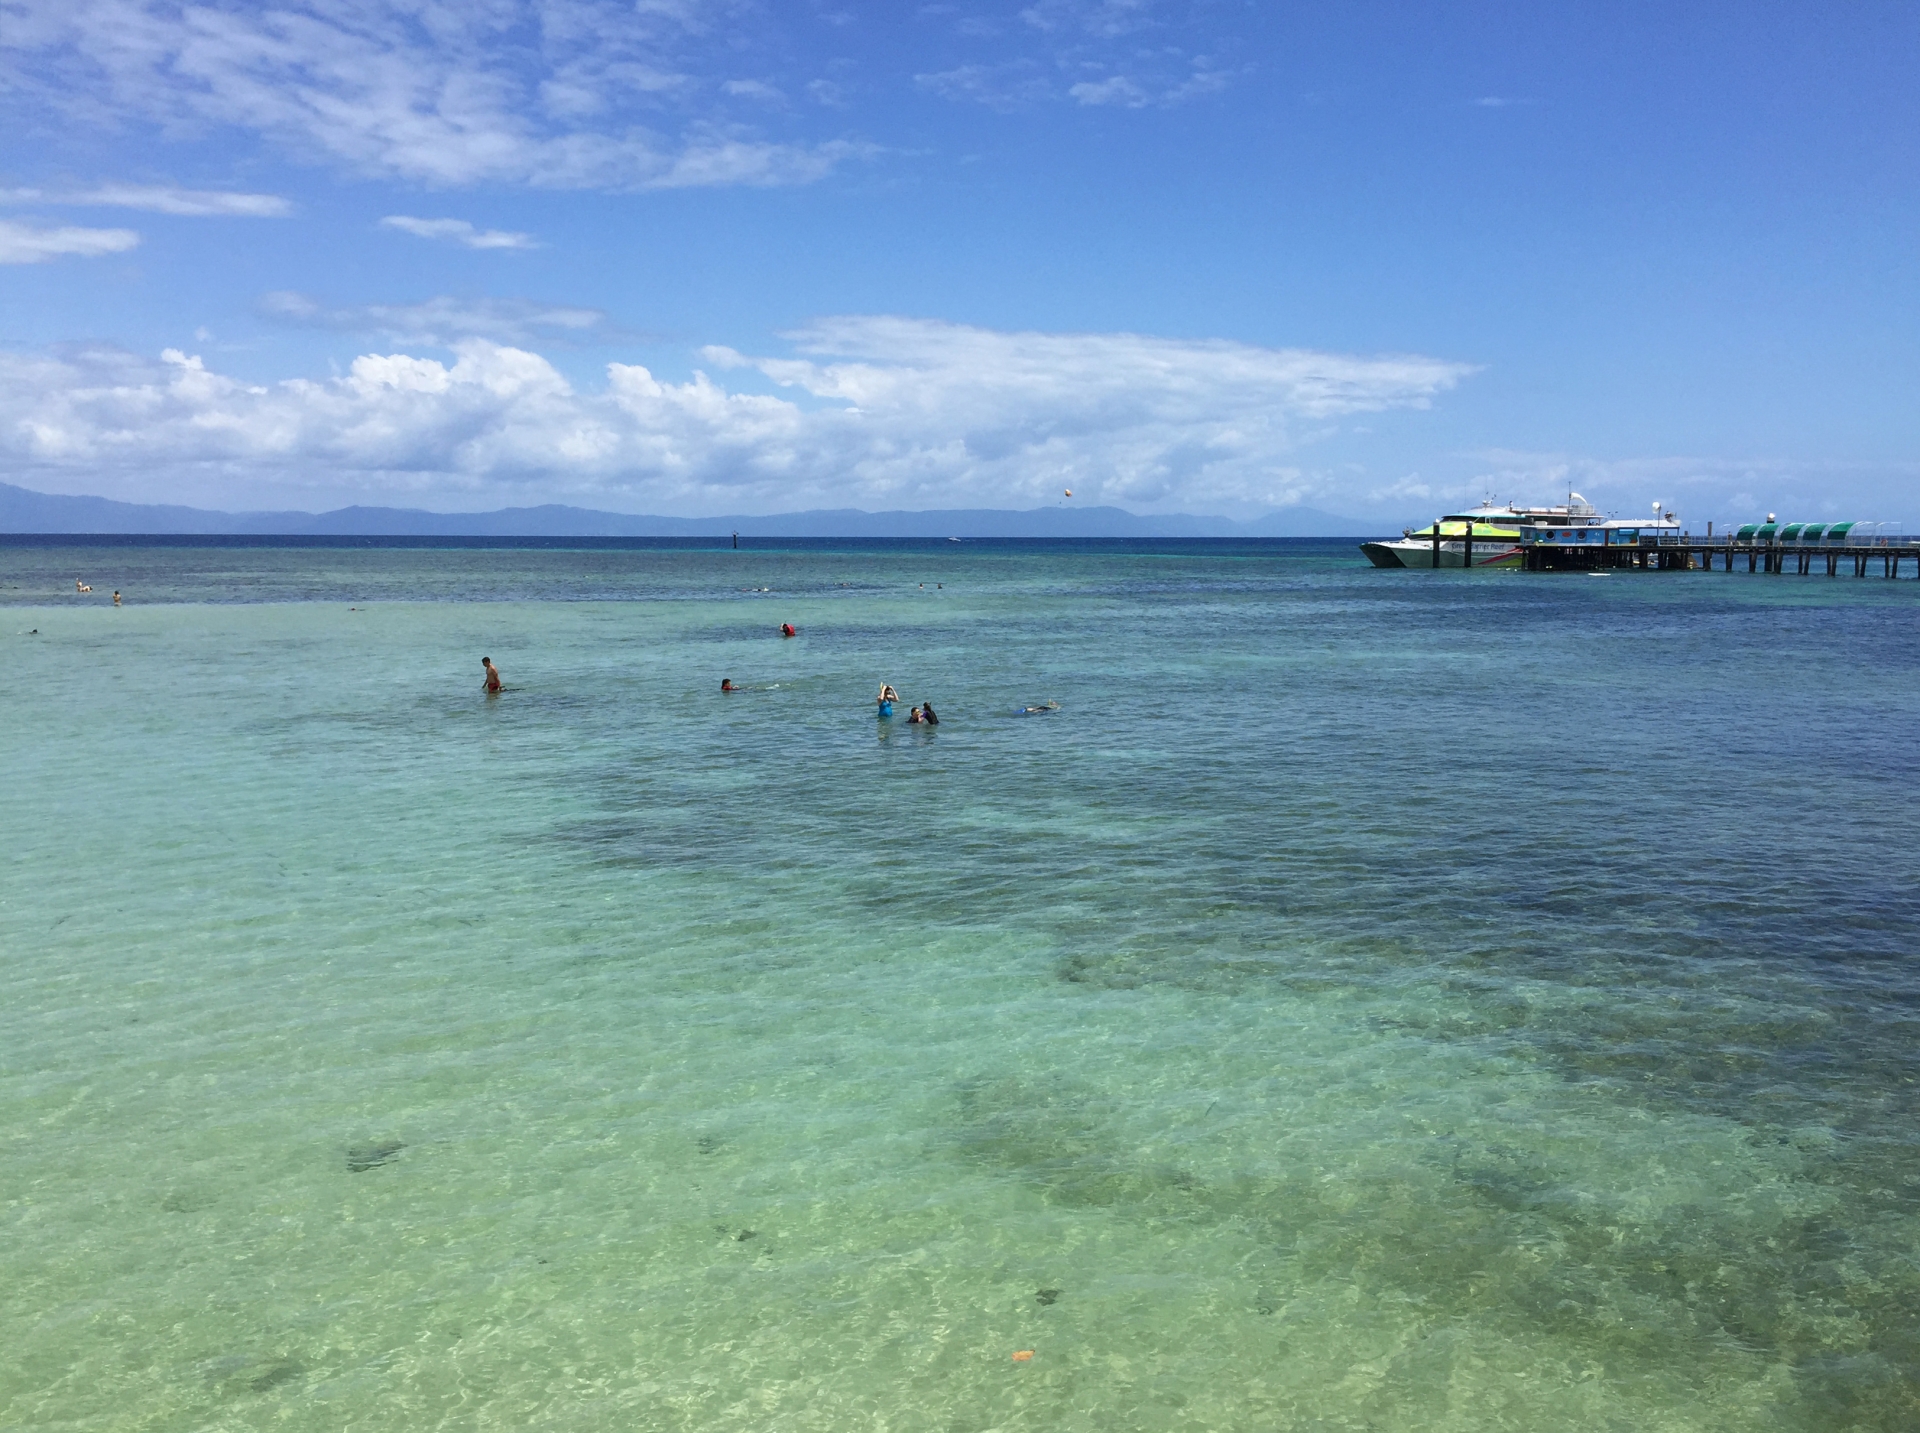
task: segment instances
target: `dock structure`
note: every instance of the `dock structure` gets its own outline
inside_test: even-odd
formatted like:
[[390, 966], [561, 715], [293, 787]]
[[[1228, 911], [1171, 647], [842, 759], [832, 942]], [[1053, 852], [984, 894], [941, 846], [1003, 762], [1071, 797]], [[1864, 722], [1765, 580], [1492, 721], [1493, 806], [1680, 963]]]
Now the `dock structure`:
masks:
[[1915, 578], [1920, 580], [1920, 545], [1901, 539], [1883, 539], [1870, 544], [1743, 540], [1738, 537], [1698, 538], [1689, 535], [1645, 537], [1629, 542], [1585, 543], [1531, 539], [1532, 534], [1522, 534], [1522, 567], [1527, 571], [1592, 570], [1611, 568], [1714, 571], [1734, 572], [1742, 567], [1749, 573], [1840, 575], [1844, 566], [1857, 578], [1877, 574], [1889, 580], [1900, 578], [1902, 567], [1911, 559]]

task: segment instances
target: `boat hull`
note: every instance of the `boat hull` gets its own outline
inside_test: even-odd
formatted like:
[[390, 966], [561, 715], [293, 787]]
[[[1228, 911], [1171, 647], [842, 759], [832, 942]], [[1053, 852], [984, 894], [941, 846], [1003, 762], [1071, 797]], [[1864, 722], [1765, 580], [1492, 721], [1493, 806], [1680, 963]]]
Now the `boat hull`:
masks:
[[[1390, 542], [1369, 542], [1361, 545], [1362, 551], [1375, 566], [1431, 570], [1434, 565], [1434, 546], [1429, 539], [1404, 539]], [[1473, 545], [1473, 567], [1516, 568], [1522, 564], [1522, 550], [1518, 545], [1504, 540], [1476, 541]], [[1466, 565], [1464, 544], [1456, 539], [1439, 544], [1438, 565], [1442, 568], [1460, 569]]]

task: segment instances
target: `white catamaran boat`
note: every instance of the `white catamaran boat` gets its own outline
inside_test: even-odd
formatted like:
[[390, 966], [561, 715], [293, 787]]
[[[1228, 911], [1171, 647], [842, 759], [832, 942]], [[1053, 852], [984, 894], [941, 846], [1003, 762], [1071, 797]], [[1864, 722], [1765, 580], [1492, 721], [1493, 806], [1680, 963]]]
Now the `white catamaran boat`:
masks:
[[1603, 518], [1579, 493], [1570, 493], [1567, 504], [1548, 506], [1484, 503], [1476, 508], [1444, 516], [1423, 529], [1405, 529], [1400, 539], [1363, 543], [1361, 549], [1376, 567], [1433, 568], [1519, 568], [1524, 564], [1526, 547], [1545, 544], [1581, 547], [1639, 543], [1643, 536], [1678, 535], [1680, 524], [1673, 513], [1656, 511], [1650, 520]]

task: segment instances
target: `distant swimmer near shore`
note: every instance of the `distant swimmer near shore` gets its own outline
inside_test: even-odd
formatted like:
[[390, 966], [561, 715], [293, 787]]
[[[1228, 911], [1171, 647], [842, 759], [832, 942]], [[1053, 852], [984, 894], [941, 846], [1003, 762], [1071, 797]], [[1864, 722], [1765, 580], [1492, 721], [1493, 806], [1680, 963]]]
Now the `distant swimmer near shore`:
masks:
[[114, 590], [112, 597], [113, 606], [120, 607], [122, 604], [122, 593], [118, 590]]
[[76, 589], [77, 593], [90, 593], [92, 590], [89, 584], [87, 584], [76, 578]]
[[502, 690], [501, 674], [488, 657], [483, 657], [482, 664], [486, 674], [484, 684], [484, 691], [490, 695], [496, 695]]
[[791, 638], [797, 635], [796, 628], [790, 623], [783, 623], [780, 630], [782, 638]]
[[1060, 709], [1059, 702], [1050, 699], [1047, 703], [1036, 705], [1030, 705], [1023, 708], [1019, 714], [1024, 715], [1034, 715], [1051, 713]]
[[722, 680], [720, 690], [724, 693], [732, 693], [740, 690], [735, 687], [730, 678]]

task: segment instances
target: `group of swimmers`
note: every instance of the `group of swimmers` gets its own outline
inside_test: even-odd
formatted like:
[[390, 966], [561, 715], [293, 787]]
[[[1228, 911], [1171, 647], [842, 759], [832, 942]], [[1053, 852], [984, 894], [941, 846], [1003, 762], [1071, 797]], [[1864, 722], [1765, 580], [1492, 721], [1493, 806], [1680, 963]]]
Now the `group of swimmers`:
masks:
[[[894, 707], [900, 699], [896, 690], [891, 685], [883, 683], [876, 698], [878, 714], [881, 718], [891, 718]], [[911, 709], [908, 724], [938, 725], [940, 720], [929, 702]]]
[[[76, 592], [80, 594], [90, 594], [92, 590], [91, 585], [76, 577]], [[122, 593], [118, 590], [114, 590], [112, 594], [112, 604], [117, 607], [122, 606]]]
[[[879, 717], [891, 719], [895, 705], [901, 700], [896, 689], [890, 684], [883, 683], [876, 699]], [[937, 726], [940, 719], [929, 701], [911, 708], [908, 723], [914, 725]], [[489, 657], [482, 657], [482, 664], [485, 675], [483, 689], [489, 696], [496, 695], [502, 690], [501, 674]], [[724, 678], [720, 685], [721, 692], [731, 694], [743, 690], [732, 682], [731, 678]], [[797, 630], [790, 624], [782, 623], [781, 637], [794, 637]]]
[[[891, 719], [894, 707], [900, 699], [896, 689], [889, 684], [882, 684], [876, 699], [879, 717]], [[939, 724], [940, 720], [930, 701], [911, 708], [908, 723], [931, 726]], [[730, 694], [746, 690], [734, 684], [730, 678], [724, 678], [720, 685], [720, 692]]]

